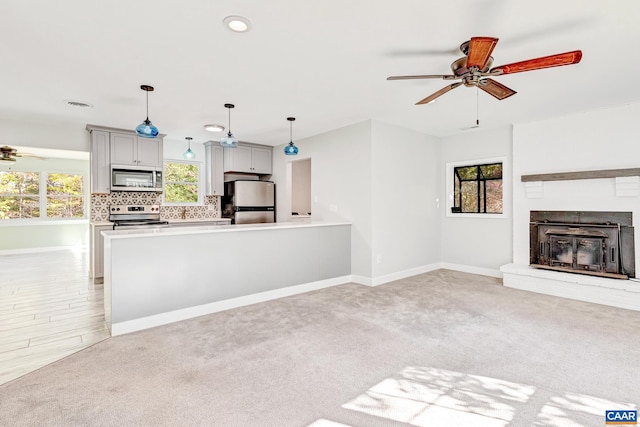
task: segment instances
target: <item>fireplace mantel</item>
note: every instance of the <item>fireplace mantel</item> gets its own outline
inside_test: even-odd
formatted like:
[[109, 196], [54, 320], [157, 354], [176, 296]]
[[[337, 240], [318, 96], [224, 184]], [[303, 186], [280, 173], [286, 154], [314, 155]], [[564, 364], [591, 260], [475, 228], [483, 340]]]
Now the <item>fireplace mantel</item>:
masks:
[[612, 169], [564, 172], [538, 174], [522, 175], [521, 178], [521, 182], [552, 181], [571, 180], [594, 179], [612, 178], [625, 177], [640, 176], [640, 168], [629, 168], [625, 169]]

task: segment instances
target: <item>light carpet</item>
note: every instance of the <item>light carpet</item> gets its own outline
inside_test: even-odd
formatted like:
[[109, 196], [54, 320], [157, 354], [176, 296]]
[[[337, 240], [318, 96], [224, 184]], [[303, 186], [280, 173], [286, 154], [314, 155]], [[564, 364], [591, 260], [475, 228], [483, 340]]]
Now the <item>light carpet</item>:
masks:
[[0, 426], [267, 426], [593, 426], [604, 425], [604, 410], [634, 408], [640, 403], [640, 313], [631, 311], [505, 288], [498, 279], [445, 270], [440, 270], [372, 288], [352, 283], [222, 312], [109, 339], [0, 387]]

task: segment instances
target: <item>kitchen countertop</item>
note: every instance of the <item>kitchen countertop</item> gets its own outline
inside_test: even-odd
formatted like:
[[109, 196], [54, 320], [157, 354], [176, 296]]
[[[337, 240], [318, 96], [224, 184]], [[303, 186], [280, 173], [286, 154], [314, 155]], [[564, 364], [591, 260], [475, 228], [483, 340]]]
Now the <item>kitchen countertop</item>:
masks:
[[[217, 223], [219, 222], [224, 223], [228, 223], [232, 220], [229, 218], [187, 218], [185, 219], [171, 219], [167, 220], [169, 224], [198, 223], [213, 223], [213, 222]], [[90, 224], [94, 226], [112, 226], [114, 222], [108, 221], [91, 221]]]
[[170, 224], [175, 223], [189, 223], [212, 222], [229, 222], [232, 220], [229, 218], [187, 218], [183, 219], [171, 219], [167, 220]]
[[208, 225], [185, 227], [167, 227], [140, 229], [124, 229], [104, 231], [102, 233], [105, 238], [117, 239], [124, 238], [144, 237], [174, 235], [196, 234], [203, 233], [220, 233], [237, 232], [259, 230], [267, 230], [297, 228], [319, 227], [345, 225], [352, 225], [347, 222], [332, 222], [312, 221], [310, 222], [285, 222], [271, 223], [249, 224], [223, 225]]

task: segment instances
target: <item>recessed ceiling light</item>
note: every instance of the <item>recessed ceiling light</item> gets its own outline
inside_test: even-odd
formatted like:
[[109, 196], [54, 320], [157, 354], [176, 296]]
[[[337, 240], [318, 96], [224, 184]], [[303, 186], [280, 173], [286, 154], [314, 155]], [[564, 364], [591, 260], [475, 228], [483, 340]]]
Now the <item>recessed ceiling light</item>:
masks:
[[251, 21], [245, 17], [239, 16], [227, 16], [223, 21], [226, 26], [231, 30], [235, 32], [248, 32], [251, 28]]
[[87, 103], [76, 101], [70, 100], [66, 100], [65, 103], [70, 106], [74, 107], [83, 108], [91, 108], [94, 106], [92, 105]]
[[224, 126], [217, 124], [206, 124], [205, 126], [204, 124], [204, 129], [208, 131], [215, 132], [220, 132], [225, 130]]

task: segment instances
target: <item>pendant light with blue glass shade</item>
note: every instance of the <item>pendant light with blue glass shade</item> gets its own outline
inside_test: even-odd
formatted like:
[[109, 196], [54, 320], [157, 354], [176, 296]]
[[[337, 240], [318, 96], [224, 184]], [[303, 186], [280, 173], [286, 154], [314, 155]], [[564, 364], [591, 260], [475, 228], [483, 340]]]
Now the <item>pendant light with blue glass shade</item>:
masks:
[[140, 124], [136, 128], [136, 132], [138, 136], [150, 138], [155, 138], [159, 132], [157, 128], [152, 123], [149, 119], [148, 110], [148, 94], [150, 91], [154, 91], [154, 87], [147, 85], [141, 85], [140, 88], [146, 92], [146, 102], [147, 116], [145, 120]]
[[183, 154], [183, 158], [187, 160], [191, 160], [195, 159], [196, 155], [195, 154], [191, 149], [190, 147], [190, 143], [193, 138], [191, 137], [185, 137], [185, 138], [188, 142], [188, 150]]
[[225, 108], [227, 108], [229, 112], [228, 127], [228, 132], [226, 136], [222, 137], [220, 141], [220, 145], [226, 148], [237, 148], [238, 144], [238, 140], [234, 136], [231, 131], [230, 120], [230, 113], [231, 109], [235, 107], [234, 104], [224, 104]]
[[287, 117], [287, 119], [290, 123], [290, 143], [286, 146], [284, 148], [284, 153], [287, 155], [297, 155], [299, 150], [297, 146], [295, 146], [292, 140], [292, 122], [295, 121], [295, 117]]

